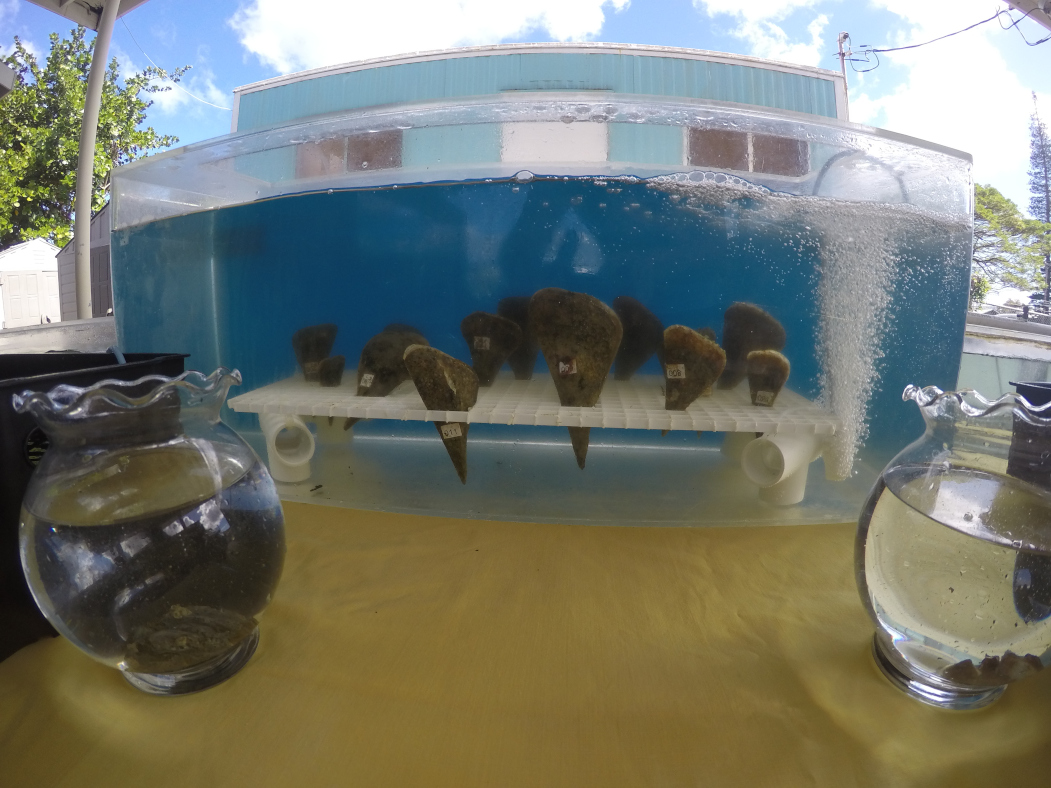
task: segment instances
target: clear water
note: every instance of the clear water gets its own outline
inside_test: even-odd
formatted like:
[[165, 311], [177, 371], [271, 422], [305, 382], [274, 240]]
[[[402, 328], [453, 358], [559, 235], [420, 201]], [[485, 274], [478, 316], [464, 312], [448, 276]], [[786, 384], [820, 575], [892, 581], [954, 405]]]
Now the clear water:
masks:
[[[255, 629], [256, 618], [267, 605], [281, 573], [285, 550], [282, 514], [274, 484], [258, 462], [216, 494], [187, 506], [102, 524], [74, 524], [44, 520], [23, 508], [20, 536], [23, 562], [32, 592], [43, 613], [59, 631], [96, 659], [115, 667], [144, 673], [168, 673], [183, 670], [228, 652]], [[178, 473], [177, 464], [168, 463], [168, 473]]]
[[[866, 445], [876, 468], [923, 428], [918, 415], [900, 404], [900, 391], [912, 381], [951, 389], [957, 377], [969, 278], [970, 228], [908, 206], [850, 202], [777, 194], [739, 183], [694, 183], [685, 175], [652, 180], [574, 177], [492, 180], [307, 193], [166, 219], [114, 233], [113, 277], [121, 344], [127, 351], [188, 351], [192, 368], [236, 367], [244, 374], [243, 392], [291, 376], [297, 371], [290, 338], [302, 326], [330, 322], [340, 327], [333, 353], [345, 355], [352, 371], [366, 341], [390, 322], [408, 323], [420, 329], [434, 346], [461, 359], [470, 358], [458, 325], [473, 310], [495, 311], [498, 300], [552, 286], [588, 293], [609, 303], [620, 294], [638, 298], [667, 325], [709, 326], [721, 333], [724, 310], [736, 300], [757, 303], [784, 323], [792, 371], [788, 386], [807, 397], [824, 399], [845, 422], [836, 454], [825, 459], [848, 473], [858, 448]], [[253, 415], [224, 415], [240, 431], [258, 429]], [[638, 439], [613, 430], [592, 440], [627, 445]], [[433, 426], [419, 423], [413, 437], [433, 439]], [[523, 426], [513, 434], [528, 442], [533, 434]], [[660, 374], [655, 358], [640, 372]], [[839, 515], [852, 519], [861, 499]], [[383, 428], [361, 423], [362, 435]]]
[[901, 466], [885, 473], [864, 509], [860, 523], [856, 564], [862, 596], [901, 657], [921, 673], [964, 686], [998, 686], [1040, 670], [1051, 661], [1051, 494], [1009, 477], [957, 466]]

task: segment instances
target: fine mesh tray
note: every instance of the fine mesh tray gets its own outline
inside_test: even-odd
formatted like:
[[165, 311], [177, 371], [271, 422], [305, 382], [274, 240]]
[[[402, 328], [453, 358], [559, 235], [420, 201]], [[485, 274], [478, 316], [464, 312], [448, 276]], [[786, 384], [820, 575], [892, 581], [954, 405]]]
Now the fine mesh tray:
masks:
[[710, 397], [700, 397], [685, 411], [669, 411], [664, 408], [663, 378], [659, 376], [638, 376], [628, 381], [607, 380], [598, 404], [591, 408], [561, 406], [551, 377], [538, 374], [531, 381], [517, 381], [507, 372], [498, 377], [491, 387], [480, 388], [476, 405], [468, 411], [427, 411], [412, 382], [404, 382], [384, 398], [356, 397], [355, 373], [347, 369], [341, 387], [325, 388], [297, 377], [282, 380], [228, 400], [234, 412], [291, 414], [303, 417], [318, 417], [483, 423], [507, 425], [548, 426], [802, 434], [830, 437], [836, 433], [841, 421], [819, 405], [788, 389], [782, 390], [773, 406], [752, 406], [746, 382], [732, 390], [715, 390]]

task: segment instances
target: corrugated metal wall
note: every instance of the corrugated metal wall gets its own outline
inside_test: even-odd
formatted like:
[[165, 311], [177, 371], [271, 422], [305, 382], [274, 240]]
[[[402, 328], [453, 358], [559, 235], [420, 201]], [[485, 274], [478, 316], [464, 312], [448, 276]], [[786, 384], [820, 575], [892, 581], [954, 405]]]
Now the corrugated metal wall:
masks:
[[581, 90], [725, 101], [805, 113], [832, 118], [838, 117], [834, 80], [748, 65], [739, 65], [681, 57], [669, 57], [609, 52], [536, 52], [447, 58], [419, 62], [384, 65], [343, 73], [323, 75], [239, 95], [237, 131], [251, 130], [325, 114], [372, 106], [498, 94], [510, 91]]

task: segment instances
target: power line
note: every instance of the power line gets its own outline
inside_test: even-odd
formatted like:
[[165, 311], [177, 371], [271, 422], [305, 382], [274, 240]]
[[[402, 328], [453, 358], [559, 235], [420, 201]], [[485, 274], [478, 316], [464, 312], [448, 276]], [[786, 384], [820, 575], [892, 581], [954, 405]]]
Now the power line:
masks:
[[1035, 11], [1041, 10], [1046, 14], [1051, 14], [1051, 3], [1045, 3], [1042, 10], [1036, 5], [1016, 20], [1012, 18], [1008, 12], [1001, 12], [1006, 14], [1009, 19], [1012, 19], [1012, 23], [1005, 28], [1001, 22], [1000, 24], [1002, 29], [1006, 30], [1015, 28], [1025, 43], [1029, 46], [1035, 46], [1051, 40], [1051, 34], [1035, 42], [1030, 42], [1022, 31], [1018, 24]]
[[[1035, 42], [1028, 41], [1018, 25], [1022, 21], [1038, 8], [1035, 7], [1016, 20], [1005, 10], [999, 10], [990, 17], [958, 30], [921, 43], [891, 48], [876, 48], [861, 44], [858, 54], [848, 49], [846, 60], [851, 63], [852, 69], [857, 73], [865, 73], [877, 69], [881, 63], [878, 54], [913, 49], [922, 47], [958, 35], [995, 20], [999, 20], [1002, 15], [1006, 15], [1012, 22], [1006, 27], [1000, 22], [1001, 28], [1005, 30], [1015, 27], [1027, 45], [1035, 46], [1051, 40], [1051, 34]], [[858, 63], [871, 63], [869, 55], [875, 56], [875, 63], [871, 68], [859, 69], [853, 64]], [[855, 54], [864, 55], [860, 58], [850, 57]], [[833, 55], [839, 58], [841, 53], [837, 52]], [[849, 34], [845, 37], [849, 42]]]
[[195, 95], [181, 86], [177, 81], [168, 77], [168, 72], [154, 62], [137, 41], [132, 33], [123, 17], [121, 20], [135, 45], [151, 64], [161, 72], [161, 76], [177, 88], [196, 100], [209, 106], [227, 111], [232, 111], [230, 108], [211, 103]]

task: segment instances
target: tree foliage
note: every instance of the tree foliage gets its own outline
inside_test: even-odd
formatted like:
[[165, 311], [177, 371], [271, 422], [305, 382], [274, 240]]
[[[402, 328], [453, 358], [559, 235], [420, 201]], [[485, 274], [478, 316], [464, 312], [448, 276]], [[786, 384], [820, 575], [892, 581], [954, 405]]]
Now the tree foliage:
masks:
[[1030, 213], [1042, 226], [1037, 234], [1031, 251], [1034, 256], [1041, 259], [1044, 275], [1043, 279], [1044, 303], [1051, 303], [1051, 136], [1039, 115], [1035, 90], [1033, 94], [1034, 108], [1030, 121], [1030, 165], [1028, 171], [1031, 198], [1029, 206]]
[[[15, 87], [0, 104], [0, 247], [42, 236], [61, 247], [71, 238], [79, 142], [87, 81], [95, 41], [85, 42], [85, 29], [79, 26], [66, 38], [50, 35], [50, 52], [43, 67], [18, 38], [14, 39], [14, 52], [5, 60], [16, 72]], [[167, 73], [152, 66], [121, 79], [116, 58], [109, 61], [104, 83], [95, 150], [92, 207], [93, 214], [105, 206], [111, 169], [178, 142], [175, 136], [158, 134], [152, 126], [141, 128], [151, 102], [146, 95], [171, 89], [156, 82], [165, 76], [177, 82], [187, 68]]]
[[975, 184], [974, 236], [972, 281], [977, 278], [985, 282], [985, 288], [1011, 287], [1024, 290], [1042, 286], [1043, 278], [1040, 268], [1042, 261], [1037, 253], [1039, 238], [1043, 223], [1026, 218], [1016, 204], [991, 186]]
[[1033, 217], [1045, 223], [1051, 223], [1051, 135], [1039, 115], [1035, 91], [1033, 94], [1034, 110], [1030, 120], [1030, 165], [1028, 171], [1030, 194], [1029, 212]]

